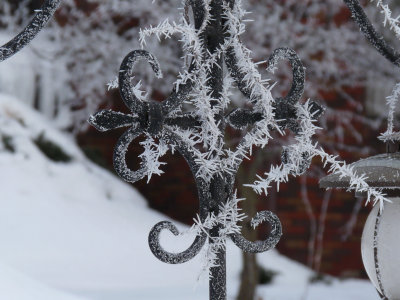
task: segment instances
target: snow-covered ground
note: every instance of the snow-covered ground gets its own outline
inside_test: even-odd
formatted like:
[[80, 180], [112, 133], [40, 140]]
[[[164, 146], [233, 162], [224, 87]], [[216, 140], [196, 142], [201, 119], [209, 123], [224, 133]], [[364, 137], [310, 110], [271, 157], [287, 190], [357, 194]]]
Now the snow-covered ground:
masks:
[[[151, 253], [147, 245], [147, 236], [152, 226], [166, 217], [148, 208], [144, 199], [136, 190], [113, 175], [88, 161], [69, 136], [64, 135], [53, 129], [53, 125], [15, 98], [0, 93], [0, 299], [11, 300], [123, 300], [131, 299], [146, 300], [208, 300], [207, 282], [195, 283], [202, 265], [201, 256], [183, 265], [167, 265], [158, 261]], [[259, 286], [260, 299], [271, 300], [337, 300], [378, 299], [372, 286], [368, 281], [330, 279], [331, 283], [310, 284], [311, 270], [281, 255], [276, 250], [258, 256], [260, 264], [278, 274], [270, 285]], [[241, 264], [240, 250], [228, 243], [228, 292], [230, 300], [237, 294]], [[34, 142], [41, 135], [44, 140], [58, 145], [73, 159], [69, 162], [55, 162], [46, 157]], [[181, 250], [191, 243], [191, 237], [175, 237], [167, 233], [161, 239], [167, 250]], [[181, 229], [185, 230], [184, 226], [178, 224]]]
[[44, 284], [32, 279], [21, 273], [2, 264], [0, 266], [0, 298], [8, 300], [31, 300], [35, 299], [48, 300], [82, 300], [85, 298], [82, 297], [70, 295], [64, 292], [59, 291]]

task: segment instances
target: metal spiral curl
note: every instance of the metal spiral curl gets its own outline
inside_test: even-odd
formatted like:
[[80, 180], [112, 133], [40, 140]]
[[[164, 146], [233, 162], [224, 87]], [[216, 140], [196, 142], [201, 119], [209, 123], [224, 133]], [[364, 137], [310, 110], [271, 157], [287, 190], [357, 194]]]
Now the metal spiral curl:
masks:
[[5, 60], [9, 58], [18, 52], [32, 41], [36, 36], [46, 25], [52, 17], [58, 8], [61, 3], [61, 0], [46, 0], [44, 3], [30, 22], [20, 33], [7, 43], [0, 47], [0, 62]]
[[282, 235], [282, 226], [280, 221], [278, 217], [273, 213], [269, 211], [261, 211], [252, 219], [251, 224], [253, 228], [264, 222], [268, 222], [271, 226], [271, 230], [270, 234], [266, 240], [253, 242], [247, 240], [240, 234], [234, 234], [230, 235], [230, 237], [237, 247], [246, 252], [251, 253], [260, 253], [265, 252], [275, 247], [279, 241]]
[[[179, 264], [187, 262], [196, 256], [200, 251], [206, 242], [208, 237], [208, 236], [204, 231], [197, 235], [194, 241], [188, 249], [180, 253], [172, 253], [164, 250], [160, 243], [159, 237], [162, 230], [168, 230], [176, 236], [179, 236], [179, 231], [173, 223], [167, 221], [163, 221], [155, 225], [151, 230], [148, 237], [149, 246], [153, 254], [162, 262], [172, 264]], [[198, 188], [199, 199], [200, 203], [200, 219], [203, 221], [207, 214], [204, 191], [205, 184], [203, 179], [195, 176], [198, 170], [198, 167], [193, 157], [188, 149], [178, 135], [167, 129], [165, 136], [169, 141], [175, 145], [178, 151], [185, 159], [189, 166], [191, 171], [195, 177], [196, 184]]]
[[[290, 90], [286, 96], [281, 98], [277, 98], [274, 104], [274, 116], [277, 121], [278, 125], [282, 130], [287, 128], [296, 134], [301, 134], [301, 130], [299, 124], [299, 119], [296, 105], [300, 101], [304, 91], [305, 79], [305, 69], [300, 59], [295, 51], [290, 48], [285, 47], [274, 50], [268, 60], [268, 66], [267, 70], [273, 72], [275, 67], [279, 61], [287, 59], [289, 61], [293, 74], [293, 80]], [[256, 111], [249, 109], [243, 109], [239, 108], [232, 111], [226, 118], [228, 124], [237, 129], [243, 129], [249, 125], [253, 125], [264, 118], [261, 112]], [[248, 91], [245, 83], [243, 82], [244, 74], [240, 73], [239, 68], [234, 65], [229, 65], [231, 75], [235, 78], [239, 88], [245, 96], [250, 97], [250, 91]], [[300, 170], [297, 175], [303, 174], [309, 168], [311, 161], [309, 153], [303, 153], [299, 165]], [[324, 108], [313, 100], [310, 104], [311, 113], [314, 119], [318, 119], [324, 111]], [[292, 161], [291, 155], [288, 148], [282, 150], [282, 161], [284, 164]], [[230, 54], [231, 57], [227, 60], [227, 65], [237, 60]], [[244, 136], [242, 141], [246, 141], [246, 136]], [[299, 159], [297, 156], [295, 159]], [[237, 169], [239, 164], [238, 162]]]
[[[147, 103], [137, 98], [133, 91], [134, 87], [131, 80], [132, 74], [133, 69], [136, 63], [140, 60], [145, 60], [149, 63], [157, 78], [162, 78], [162, 73], [159, 64], [155, 56], [147, 51], [143, 50], [134, 50], [126, 56], [121, 64], [119, 74], [119, 84], [120, 92], [122, 99], [127, 107], [132, 111], [145, 118], [147, 109]], [[139, 120], [143, 123], [147, 120]]]
[[[284, 98], [277, 98], [274, 104], [275, 118], [279, 122], [279, 126], [283, 129], [288, 128], [295, 133], [299, 133], [297, 110], [295, 106], [300, 100], [304, 92], [305, 78], [305, 70], [301, 61], [296, 52], [290, 48], [285, 47], [276, 49], [268, 59], [268, 70], [273, 71], [277, 63], [281, 60], [285, 59], [289, 60], [293, 74], [293, 81], [289, 92]], [[264, 117], [258, 112], [247, 109], [236, 109], [227, 116], [227, 121], [232, 127], [241, 129], [262, 119]], [[232, 49], [228, 49], [226, 63], [231, 75], [237, 84], [240, 91], [250, 100], [251, 95], [251, 91], [244, 80], [245, 74], [241, 72], [237, 64], [237, 60]], [[314, 118], [317, 120], [324, 110], [317, 102], [310, 102]]]
[[125, 114], [108, 110], [101, 111], [90, 117], [89, 123], [101, 131], [107, 131], [117, 128], [131, 126], [121, 137], [118, 141], [114, 149], [113, 164], [118, 175], [126, 181], [133, 183], [142, 179], [147, 173], [147, 168], [145, 162], [142, 162], [140, 168], [136, 171], [132, 170], [127, 166], [125, 157], [129, 146], [135, 139], [141, 135], [146, 134], [156, 137], [162, 132], [164, 124], [185, 126], [192, 121], [190, 116], [183, 116], [179, 118], [169, 119], [166, 118], [170, 112], [184, 101], [192, 88], [192, 83], [188, 82], [180, 86], [179, 90], [174, 89], [168, 98], [161, 103], [153, 101], [144, 101], [138, 98], [133, 91], [134, 87], [131, 81], [132, 74], [135, 64], [140, 60], [145, 60], [149, 63], [157, 78], [162, 78], [162, 73], [159, 64], [155, 56], [144, 50], [134, 50], [126, 56], [120, 66], [119, 79], [119, 86], [121, 97], [126, 106], [131, 110], [132, 114]]
[[304, 91], [305, 77], [305, 69], [299, 57], [293, 49], [286, 47], [275, 49], [269, 58], [267, 63], [268, 65], [268, 70], [273, 72], [277, 64], [282, 60], [287, 59], [291, 65], [293, 76], [292, 85], [288, 94], [286, 97], [282, 98], [281, 102], [282, 101], [289, 103], [293, 105], [300, 100], [302, 96]]
[[[268, 69], [273, 70], [276, 64], [283, 59], [288, 59], [291, 65], [293, 73], [293, 79], [291, 88], [287, 96], [283, 98], [278, 98], [274, 104], [275, 118], [279, 122], [279, 126], [283, 129], [288, 128], [297, 134], [299, 131], [297, 121], [298, 117], [295, 105], [301, 98], [304, 91], [305, 73], [302, 63], [295, 51], [289, 48], [277, 48], [268, 59]], [[230, 125], [235, 128], [241, 129], [249, 125], [252, 125], [263, 118], [261, 113], [253, 110], [245, 109], [236, 109], [227, 116], [227, 120]], [[251, 99], [251, 91], [244, 79], [245, 75], [240, 69], [237, 64], [237, 60], [233, 49], [228, 48], [227, 53], [226, 63], [229, 71], [243, 95], [250, 99]], [[253, 99], [252, 102], [254, 103], [257, 101]]]
[[359, 25], [360, 29], [369, 42], [371, 43], [380, 54], [393, 64], [398, 67], [400, 67], [400, 53], [398, 52], [391, 46], [388, 43], [381, 34], [376, 31], [374, 27], [369, 20], [358, 0], [343, 0], [348, 7], [355, 22]]
[[301, 61], [297, 54], [293, 49], [287, 48], [278, 48], [273, 52], [268, 61], [268, 70], [273, 71], [278, 62], [285, 59], [289, 60], [292, 69], [293, 75], [292, 85], [289, 92], [285, 97], [276, 99], [275, 105], [275, 119], [279, 121], [278, 124], [283, 129], [288, 128], [297, 134], [299, 130], [297, 122], [297, 110], [295, 105], [301, 98], [304, 92], [305, 74], [305, 70]]
[[172, 223], [167, 221], [163, 221], [155, 225], [151, 230], [148, 239], [149, 245], [152, 252], [159, 260], [165, 263], [174, 264], [179, 264], [184, 263], [190, 260], [196, 256], [204, 245], [207, 239], [207, 234], [203, 232], [197, 236], [191, 246], [186, 250], [180, 253], [172, 253], [165, 250], [163, 248], [160, 244], [160, 234], [162, 230], [168, 230], [176, 236], [178, 236], [179, 232], [176, 226]]
[[133, 141], [135, 139], [143, 133], [135, 126], [128, 129], [119, 139], [114, 149], [114, 153], [113, 160], [114, 168], [118, 175], [123, 179], [128, 182], [134, 183], [144, 178], [147, 173], [147, 168], [145, 163], [142, 163], [140, 168], [136, 171], [131, 170], [127, 165], [125, 157], [129, 146]]

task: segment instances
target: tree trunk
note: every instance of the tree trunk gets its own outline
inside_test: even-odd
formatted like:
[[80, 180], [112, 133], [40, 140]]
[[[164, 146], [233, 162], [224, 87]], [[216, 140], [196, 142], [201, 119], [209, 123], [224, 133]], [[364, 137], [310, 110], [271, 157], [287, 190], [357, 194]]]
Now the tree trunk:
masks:
[[256, 255], [251, 253], [246, 253], [244, 251], [242, 255], [243, 259], [243, 267], [241, 275], [241, 282], [238, 296], [236, 300], [254, 300], [256, 295], [256, 290], [258, 282], [258, 268], [257, 264]]
[[[257, 231], [252, 228], [250, 224], [251, 217], [254, 217], [257, 212], [258, 195], [250, 188], [242, 186], [250, 181], [255, 176], [260, 162], [263, 159], [263, 155], [259, 151], [255, 152], [255, 159], [249, 168], [241, 167], [237, 174], [237, 186], [240, 197], [247, 199], [241, 202], [241, 207], [243, 211], [250, 219], [245, 222], [242, 227], [242, 233], [244, 237], [251, 241], [257, 240]], [[241, 282], [238, 295], [236, 300], [255, 300], [257, 285], [259, 281], [259, 271], [256, 256], [256, 254], [242, 252], [243, 266], [241, 274]]]

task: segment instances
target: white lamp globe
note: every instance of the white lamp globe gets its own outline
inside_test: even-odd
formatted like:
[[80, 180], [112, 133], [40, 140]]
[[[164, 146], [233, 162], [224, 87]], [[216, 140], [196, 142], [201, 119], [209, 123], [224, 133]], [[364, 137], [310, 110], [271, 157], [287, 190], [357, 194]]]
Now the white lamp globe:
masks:
[[400, 261], [399, 257], [400, 251], [400, 198], [389, 198], [393, 203], [385, 202], [383, 211], [380, 213], [378, 204], [373, 208], [368, 217], [363, 232], [361, 246], [362, 257], [365, 268], [370, 279], [379, 293], [384, 297], [390, 300], [400, 300], [400, 284], [399, 279]]
[[[398, 143], [389, 143], [387, 148], [388, 153], [378, 155], [363, 159], [349, 165], [353, 169], [356, 174], [363, 175], [368, 185], [381, 191], [393, 202], [384, 202], [384, 209], [380, 213], [380, 208], [378, 204], [373, 208], [366, 222], [363, 233], [361, 246], [363, 262], [368, 275], [372, 282], [383, 299], [396, 300], [400, 300], [400, 283], [398, 273], [400, 269], [400, 168], [400, 148]], [[320, 180], [320, 187], [325, 188], [350, 188], [352, 179], [337, 172], [325, 177]], [[356, 192], [357, 196], [366, 196], [364, 193]]]

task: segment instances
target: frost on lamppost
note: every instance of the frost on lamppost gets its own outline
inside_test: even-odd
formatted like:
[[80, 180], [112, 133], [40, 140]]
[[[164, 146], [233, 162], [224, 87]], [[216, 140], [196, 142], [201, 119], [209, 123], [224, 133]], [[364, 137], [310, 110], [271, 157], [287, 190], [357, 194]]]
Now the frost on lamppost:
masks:
[[[283, 134], [287, 128], [297, 135], [297, 144], [282, 150], [282, 164], [267, 177], [272, 181], [286, 181], [289, 175], [300, 175], [309, 167], [313, 153], [307, 150], [312, 144], [310, 139], [315, 129], [313, 122], [324, 110], [315, 102], [298, 103], [304, 91], [305, 70], [296, 52], [288, 48], [280, 48], [274, 51], [267, 62], [269, 71], [273, 71], [279, 60], [288, 60], [293, 70], [293, 84], [286, 97], [274, 100], [271, 95], [271, 87], [267, 81], [262, 80], [255, 63], [251, 61], [248, 50], [240, 41], [240, 36], [245, 30], [242, 19], [245, 14], [239, 1], [187, 1], [181, 23], [177, 24], [166, 21], [157, 26], [142, 30], [140, 38], [144, 46], [147, 37], [152, 35], [169, 37], [173, 34], [181, 34], [184, 50], [190, 62], [189, 67], [180, 74], [171, 94], [161, 103], [145, 99], [138, 85], [132, 84], [132, 73], [135, 63], [141, 60], [147, 61], [157, 77], [161, 77], [160, 67], [155, 57], [145, 50], [135, 50], [128, 54], [122, 62], [119, 73], [118, 84], [122, 100], [130, 110], [130, 115], [105, 109], [91, 117], [89, 122], [100, 131], [123, 127], [129, 127], [117, 143], [114, 152], [114, 168], [125, 181], [133, 182], [162, 172], [159, 168], [163, 163], [158, 160], [169, 150], [177, 151], [185, 158], [190, 167], [196, 182], [200, 204], [200, 212], [194, 227], [196, 238], [190, 247], [181, 253], [171, 253], [163, 249], [158, 238], [162, 230], [167, 229], [175, 235], [180, 233], [171, 222], [161, 222], [155, 225], [149, 234], [149, 246], [154, 255], [163, 262], [174, 264], [186, 262], [196, 256], [207, 242], [206, 263], [215, 284], [220, 286], [212, 296], [224, 299], [225, 272], [224, 268], [225, 242], [229, 238], [243, 251], [257, 253], [268, 251], [278, 243], [282, 233], [281, 224], [276, 215], [268, 211], [259, 212], [250, 222], [254, 228], [263, 222], [268, 222], [272, 228], [269, 236], [263, 241], [250, 242], [241, 235], [238, 223], [245, 217], [240, 211], [234, 188], [235, 176], [242, 161], [250, 156], [253, 147], [265, 147], [271, 138], [270, 133], [274, 130]], [[146, 138], [141, 144], [145, 150], [140, 156], [142, 160], [139, 170], [135, 171], [128, 167], [125, 160], [130, 143], [140, 135]], [[224, 142], [226, 126], [244, 131], [242, 139], [235, 149], [230, 149]], [[248, 108], [227, 109], [231, 105], [230, 90], [236, 86], [245, 97]], [[192, 7], [194, 24], [190, 22], [189, 7]], [[193, 109], [185, 109], [188, 105]]]

